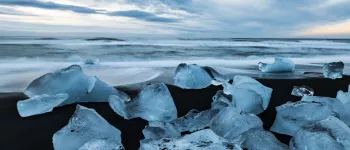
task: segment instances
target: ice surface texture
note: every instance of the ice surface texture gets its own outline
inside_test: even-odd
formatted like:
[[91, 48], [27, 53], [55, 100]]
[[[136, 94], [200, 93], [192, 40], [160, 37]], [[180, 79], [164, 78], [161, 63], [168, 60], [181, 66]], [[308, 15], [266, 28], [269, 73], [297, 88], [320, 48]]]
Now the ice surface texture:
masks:
[[232, 96], [227, 95], [221, 90], [220, 90], [212, 97], [213, 101], [211, 104], [211, 109], [219, 109], [229, 107], [235, 107], [235, 104], [232, 104]]
[[270, 130], [281, 134], [284, 134], [293, 136], [303, 125], [325, 119], [326, 118], [330, 116], [340, 117], [339, 116], [335, 111], [333, 111], [332, 109], [329, 105], [318, 102], [300, 101], [296, 102], [289, 102], [280, 106], [276, 107], [277, 114], [274, 122]]
[[350, 150], [350, 130], [348, 126], [338, 119], [334, 117], [328, 117], [326, 119], [303, 126], [295, 135], [290, 142], [290, 149], [293, 150]]
[[344, 64], [343, 62], [331, 62], [333, 63], [328, 63], [324, 64], [323, 69], [323, 74], [325, 78], [335, 79], [340, 78], [342, 78], [343, 74]]
[[139, 150], [188, 150], [238, 150], [242, 150], [239, 146], [220, 137], [213, 132], [213, 131], [209, 129], [205, 129], [205, 130], [198, 131], [184, 136], [180, 138], [165, 138], [158, 140], [152, 140], [148, 139], [146, 140], [142, 140], [140, 143], [141, 145]]
[[259, 114], [265, 110], [266, 110], [269, 104], [272, 93], [272, 89], [265, 86], [260, 83], [254, 79], [246, 76], [242, 76], [236, 75], [233, 80], [233, 84], [230, 84], [227, 82], [224, 83], [224, 93], [227, 94], [232, 95], [232, 105], [245, 112], [247, 112], [255, 114]]
[[164, 83], [159, 83], [155, 84], [149, 85], [143, 87], [140, 91], [138, 95], [132, 100], [126, 95], [112, 95], [109, 99], [109, 103], [112, 109], [118, 114], [126, 119], [130, 119], [140, 117], [148, 121], [153, 121], [168, 122], [173, 120], [177, 118], [177, 110], [171, 95], [167, 87]]
[[304, 86], [294, 86], [294, 87], [291, 94], [295, 96], [303, 97], [304, 96], [313, 96], [314, 94], [314, 90], [311, 88], [307, 86], [303, 85]]
[[[31, 82], [27, 88], [24, 93], [31, 98], [24, 101], [36, 101], [34, 102], [19, 102], [18, 106], [23, 107], [17, 109], [21, 111], [27, 111], [22, 108], [30, 108], [30, 106], [22, 106], [25, 105], [29, 105], [33, 104], [38, 105], [45, 105], [45, 107], [52, 107], [51, 110], [55, 107], [61, 106], [74, 103], [91, 102], [108, 102], [109, 95], [120, 95], [120, 92], [105, 83], [96, 77], [90, 76], [85, 75], [81, 67], [77, 65], [72, 65], [70, 67], [56, 71], [52, 73], [49, 73], [38, 78]], [[57, 94], [67, 93], [70, 97], [61, 102], [61, 99], [51, 100], [39, 99], [37, 97], [46, 97], [46, 99], [49, 97], [55, 99]], [[38, 113], [44, 113], [45, 111], [39, 111], [35, 113], [34, 112], [30, 115], [40, 114]], [[50, 108], [45, 109], [50, 110]]]
[[349, 90], [346, 94], [345, 92], [341, 90], [337, 92], [337, 94], [336, 98], [340, 100], [344, 105], [347, 105], [344, 107], [350, 108], [350, 84], [348, 88]]
[[85, 150], [96, 146], [100, 149], [107, 148], [104, 150], [116, 150], [123, 149], [121, 142], [121, 132], [117, 129], [111, 125], [98, 114], [95, 110], [91, 109], [78, 105], [77, 104], [76, 110], [72, 117], [67, 125], [53, 135], [53, 145], [55, 150], [74, 150], [78, 149]]
[[263, 72], [268, 73], [285, 72], [293, 72], [295, 69], [295, 64], [290, 60], [286, 58], [281, 58], [277, 57], [276, 59], [275, 57], [275, 62], [271, 64], [264, 63], [260, 62], [259, 65], [259, 69]]

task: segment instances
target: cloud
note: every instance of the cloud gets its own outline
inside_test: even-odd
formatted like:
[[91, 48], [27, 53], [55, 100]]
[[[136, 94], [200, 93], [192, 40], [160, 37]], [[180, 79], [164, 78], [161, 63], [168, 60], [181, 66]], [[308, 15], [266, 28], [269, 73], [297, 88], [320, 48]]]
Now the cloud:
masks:
[[173, 19], [162, 17], [160, 17], [152, 13], [136, 10], [130, 10], [128, 11], [117, 11], [110, 13], [108, 13], [108, 15], [113, 16], [120, 16], [134, 18], [143, 20], [147, 21], [156, 22], [175, 22], [179, 21], [177, 19]]

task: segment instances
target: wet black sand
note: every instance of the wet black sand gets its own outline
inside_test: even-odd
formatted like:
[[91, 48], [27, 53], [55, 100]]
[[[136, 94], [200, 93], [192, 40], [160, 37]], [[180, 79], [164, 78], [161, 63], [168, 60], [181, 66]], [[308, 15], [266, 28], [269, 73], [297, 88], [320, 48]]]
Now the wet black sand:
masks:
[[[5, 93], [0, 95], [0, 150], [36, 150], [40, 149], [47, 150], [53, 149], [52, 138], [53, 134], [67, 124], [75, 109], [75, 104], [57, 108], [53, 112], [25, 118], [21, 118], [18, 114], [16, 106], [17, 101], [26, 99], [25, 95], [21, 93]], [[267, 130], [272, 124], [276, 115], [275, 107], [280, 105], [288, 101], [296, 101], [301, 99], [290, 94], [294, 85], [306, 85], [314, 88], [316, 96], [324, 96], [335, 97], [338, 90], [343, 90], [347, 91], [348, 86], [350, 83], [350, 77], [344, 77], [343, 79], [333, 80], [321, 78], [305, 79], [258, 79], [261, 83], [274, 89], [269, 107], [265, 112], [258, 116], [264, 121], [264, 126]], [[127, 150], [136, 150], [139, 146], [139, 141], [143, 136], [141, 131], [147, 123], [145, 120], [139, 119], [125, 120], [112, 111], [107, 103], [87, 103], [82, 105], [93, 108], [109, 122], [122, 132], [122, 143]], [[177, 107], [179, 116], [185, 115], [190, 109], [204, 110], [210, 108], [211, 100], [212, 96], [222, 88], [213, 86], [200, 90], [185, 90], [172, 86], [168, 86]], [[275, 134], [278, 139], [282, 142], [288, 144], [290, 137], [282, 135]], [[131, 95], [135, 95], [137, 91], [125, 91]]]

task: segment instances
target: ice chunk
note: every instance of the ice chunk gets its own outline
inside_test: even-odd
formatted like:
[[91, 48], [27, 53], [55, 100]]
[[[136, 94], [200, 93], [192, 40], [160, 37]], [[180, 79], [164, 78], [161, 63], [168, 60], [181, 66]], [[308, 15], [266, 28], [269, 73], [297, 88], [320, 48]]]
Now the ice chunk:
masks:
[[244, 132], [247, 131], [252, 128], [262, 128], [263, 123], [262, 122], [259, 117], [255, 115], [242, 112], [237, 109], [238, 108], [232, 107], [228, 107], [224, 109], [211, 121], [210, 128], [211, 129], [218, 135], [228, 140], [232, 140]]
[[213, 102], [211, 104], [211, 109], [219, 109], [229, 107], [234, 107], [236, 106], [231, 103], [232, 98], [228, 95], [227, 95], [221, 90], [219, 91], [214, 95], [212, 99], [213, 99]]
[[344, 66], [344, 63], [342, 62], [331, 62], [333, 63], [328, 63], [324, 64], [323, 69], [323, 74], [325, 78], [335, 79], [340, 78], [342, 78]]
[[288, 148], [288, 146], [282, 143], [270, 132], [264, 130], [260, 128], [253, 128], [243, 133], [236, 139], [233, 141], [240, 141], [241, 145], [241, 147], [246, 149], [253, 150], [287, 150]]
[[109, 140], [101, 139], [93, 139], [86, 143], [81, 147], [77, 150], [124, 150], [123, 146], [119, 143], [114, 142]]
[[222, 138], [215, 134], [212, 130], [208, 129], [198, 131], [191, 134], [186, 135], [180, 138], [165, 138], [158, 140], [142, 140], [140, 141], [141, 147], [140, 145], [140, 150], [194, 150], [243, 150], [236, 144], [228, 141]]
[[212, 80], [212, 84], [215, 85], [220, 85], [224, 83], [224, 82], [228, 82], [229, 80], [229, 78], [219, 73], [214, 69], [208, 66], [204, 66], [206, 67], [201, 67], [211, 76]]
[[145, 127], [146, 128], [142, 130], [143, 136], [144, 134], [145, 139], [149, 139], [158, 140], [164, 138], [173, 138], [180, 137], [182, 133], [177, 130], [176, 130], [174, 126], [168, 123], [156, 122], [149, 122], [149, 125]]
[[330, 108], [329, 105], [324, 104], [319, 102], [299, 101], [297, 102], [289, 102], [280, 106], [276, 107], [277, 114], [274, 122], [270, 130], [277, 133], [289, 135], [293, 136], [303, 125], [317, 121], [322, 120], [330, 116], [340, 117], [339, 116], [339, 115]]
[[100, 63], [98, 62], [100, 62], [98, 58], [89, 58], [87, 59], [86, 59], [84, 63], [87, 65], [96, 65]]
[[302, 99], [302, 101], [319, 102], [323, 104], [329, 105], [332, 110], [338, 114], [339, 114], [339, 119], [346, 123], [346, 124], [350, 125], [350, 112], [346, 106], [345, 108], [345, 106], [339, 99], [326, 97], [312, 96], [304, 96]]
[[295, 64], [290, 60], [286, 58], [281, 58], [277, 57], [276, 59], [275, 57], [275, 62], [271, 64], [268, 64], [260, 62], [259, 65], [259, 69], [263, 72], [267, 73], [284, 72], [293, 72], [295, 69]]
[[349, 108], [350, 106], [349, 107], [350, 103], [349, 104], [350, 100], [350, 91], [349, 93], [350, 89], [350, 84], [349, 87], [349, 91], [346, 93], [341, 90], [337, 92], [337, 94], [336, 98], [340, 100], [344, 105]]
[[307, 86], [303, 85], [304, 86], [294, 86], [294, 87], [291, 94], [292, 95], [301, 97], [306, 96], [313, 96], [314, 94], [314, 90], [311, 88]]
[[350, 150], [350, 130], [348, 126], [338, 119], [334, 117], [328, 117], [326, 119], [303, 126], [295, 135], [290, 142], [290, 150], [299, 150], [303, 149], [308, 150]]
[[138, 95], [132, 100], [126, 96], [116, 96], [112, 95], [109, 99], [109, 103], [112, 109], [118, 114], [126, 119], [130, 119], [140, 117], [148, 121], [153, 121], [168, 122], [173, 120], [177, 118], [177, 110], [171, 95], [167, 87], [164, 83], [158, 83], [156, 84], [148, 85], [142, 88]]
[[69, 98], [69, 95], [65, 93], [61, 93], [52, 96], [44, 94], [45, 95], [41, 95], [35, 96], [23, 101], [18, 101], [17, 104], [17, 108], [19, 113], [21, 117], [25, 117], [50, 112], [56, 107], [58, 106]]
[[[94, 144], [102, 144], [107, 147], [112, 146], [118, 149], [123, 149], [121, 142], [121, 132], [110, 124], [94, 110], [87, 108], [83, 106], [77, 105], [76, 110], [72, 117], [67, 125], [53, 135], [53, 143], [54, 149], [59, 150], [70, 150], [77, 149], [81, 148], [82, 149], [93, 146]], [[101, 140], [105, 142], [101, 143]], [[107, 145], [103, 144], [106, 143]]]
[[202, 89], [207, 87], [212, 84], [212, 79], [211, 77], [204, 69], [197, 65], [196, 64], [188, 65], [184, 63], [182, 63], [177, 67], [174, 78], [174, 85], [178, 86], [185, 89]]
[[267, 109], [271, 97], [272, 91], [272, 89], [265, 86], [260, 83], [254, 79], [249, 77], [236, 75], [234, 78], [233, 83], [234, 84], [224, 83], [224, 93], [232, 95], [232, 104], [241, 110], [245, 112], [254, 113], [254, 114], [258, 114], [262, 112]]

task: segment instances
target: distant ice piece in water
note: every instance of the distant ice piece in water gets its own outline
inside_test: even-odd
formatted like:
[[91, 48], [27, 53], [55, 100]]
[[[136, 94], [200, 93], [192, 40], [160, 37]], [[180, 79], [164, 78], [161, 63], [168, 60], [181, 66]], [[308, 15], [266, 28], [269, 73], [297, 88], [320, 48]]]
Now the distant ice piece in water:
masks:
[[86, 59], [84, 63], [87, 65], [98, 65], [100, 62], [101, 61], [97, 58], [90, 58]]
[[17, 104], [17, 108], [19, 113], [21, 117], [25, 117], [50, 112], [54, 109], [53, 108], [58, 106], [69, 98], [69, 95], [65, 93], [61, 93], [52, 96], [44, 94], [35, 96], [23, 101], [18, 101]]
[[174, 85], [178, 86], [184, 89], [202, 89], [207, 87], [212, 84], [212, 78], [204, 69], [199, 66], [195, 64], [186, 65], [188, 64], [183, 63], [177, 67], [174, 78]]
[[68, 63], [69, 62], [82, 62], [83, 59], [81, 59], [83, 58], [77, 55], [73, 55], [67, 58]]
[[230, 95], [226, 95], [222, 90], [220, 90], [212, 97], [213, 101], [211, 104], [211, 109], [219, 109], [229, 107], [235, 107], [235, 105], [230, 101], [232, 101], [232, 97]]
[[237, 138], [233, 141], [241, 141], [238, 143], [242, 143], [241, 146], [243, 148], [251, 150], [287, 150], [288, 148], [288, 146], [280, 142], [272, 133], [260, 128], [253, 128], [243, 133]]
[[326, 119], [308, 124], [302, 127], [295, 135], [290, 142], [290, 150], [350, 150], [350, 130], [348, 126], [341, 121], [335, 117], [328, 117]]
[[347, 108], [350, 108], [350, 91], [349, 93], [350, 89], [350, 84], [349, 86], [349, 90], [346, 94], [345, 92], [341, 90], [337, 92], [337, 94], [336, 98], [340, 100], [344, 105], [346, 105]]
[[274, 122], [270, 130], [277, 133], [289, 135], [293, 136], [300, 128], [306, 124], [307, 124], [322, 120], [330, 116], [338, 117], [339, 119], [339, 115], [334, 111], [332, 109], [329, 105], [318, 102], [300, 101], [296, 102], [289, 102], [280, 106], [276, 107], [277, 114]]
[[292, 95], [301, 97], [306, 96], [313, 96], [314, 94], [314, 90], [311, 88], [307, 86], [303, 85], [304, 86], [294, 86], [291, 94]]
[[188, 150], [238, 150], [242, 150], [238, 145], [222, 138], [215, 134], [212, 130], [208, 129], [204, 129], [206, 130], [201, 130], [184, 136], [180, 138], [165, 138], [158, 140], [153, 140], [149, 139], [145, 140], [141, 140], [140, 143], [141, 145], [139, 150]]
[[158, 83], [156, 84], [148, 85], [142, 88], [137, 96], [132, 100], [127, 96], [113, 95], [109, 97], [109, 103], [112, 109], [118, 114], [126, 119], [130, 119], [140, 117], [148, 121], [153, 121], [168, 122], [173, 120], [177, 118], [177, 110], [171, 95], [167, 87], [164, 83]]
[[85, 150], [97, 146], [101, 149], [102, 147], [107, 148], [103, 150], [119, 150], [124, 149], [121, 143], [121, 132], [110, 124], [94, 110], [87, 108], [83, 106], [77, 105], [76, 110], [72, 117], [67, 125], [53, 135], [53, 145], [55, 150], [71, 150], [78, 149]]
[[275, 62], [271, 64], [264, 63], [260, 62], [259, 64], [259, 68], [262, 72], [269, 73], [286, 72], [293, 72], [295, 69], [295, 64], [289, 59], [285, 58], [281, 58], [277, 57], [276, 59], [275, 57]]
[[210, 128], [211, 129], [218, 135], [228, 140], [233, 140], [239, 136], [241, 134], [253, 128], [262, 128], [263, 123], [257, 115], [251, 114], [239, 111], [237, 108], [233, 107], [228, 107], [224, 109], [211, 121]]
[[254, 79], [246, 76], [244, 76], [236, 75], [233, 80], [233, 84], [226, 82], [223, 84], [224, 88], [224, 93], [227, 94], [232, 95], [232, 104], [239, 109], [245, 112], [256, 114], [259, 114], [265, 110], [266, 110], [269, 104], [272, 93], [272, 89], [265, 86], [260, 83]]
[[[72, 65], [70, 67], [56, 71], [55, 72], [46, 74], [32, 81], [24, 92], [27, 96], [32, 97], [43, 95], [55, 96], [57, 94], [65, 93], [69, 95], [69, 98], [62, 102], [57, 106], [61, 106], [74, 103], [91, 102], [108, 102], [109, 95], [120, 95], [121, 92], [118, 91], [96, 77], [90, 76], [85, 75], [82, 69], [79, 65]], [[54, 103], [49, 106], [54, 106], [59, 102], [51, 102]]]
[[343, 74], [344, 64], [343, 62], [331, 62], [333, 63], [328, 63], [324, 64], [323, 69], [323, 74], [325, 78], [335, 79], [340, 78], [342, 78]]

